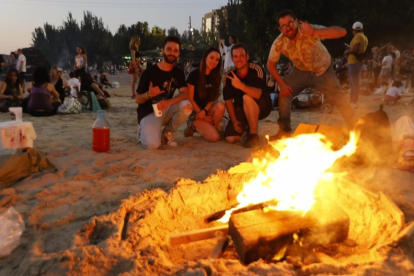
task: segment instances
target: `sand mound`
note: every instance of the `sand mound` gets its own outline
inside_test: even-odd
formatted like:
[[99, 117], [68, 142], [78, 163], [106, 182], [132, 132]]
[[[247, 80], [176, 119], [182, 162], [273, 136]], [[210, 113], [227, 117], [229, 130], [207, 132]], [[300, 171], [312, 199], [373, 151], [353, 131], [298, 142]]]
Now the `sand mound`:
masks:
[[399, 266], [399, 273], [394, 265], [392, 244], [402, 226], [388, 210], [380, 196], [344, 180], [339, 180], [335, 183], [323, 184], [324, 188], [318, 191], [319, 195], [328, 194], [351, 218], [349, 238], [354, 240], [357, 244], [350, 252], [337, 254], [335, 258], [325, 263], [316, 263], [298, 268], [287, 262], [266, 264], [262, 260], [245, 266], [240, 263], [234, 250], [229, 250], [222, 259], [211, 259], [207, 258], [219, 239], [213, 239], [175, 246], [169, 245], [169, 234], [211, 227], [220, 223], [205, 224], [204, 217], [211, 213], [228, 207], [234, 203], [234, 195], [240, 191], [243, 182], [252, 176], [245, 173], [248, 162], [238, 167], [231, 169], [232, 173], [221, 171], [201, 183], [181, 178], [169, 192], [159, 189], [144, 192], [124, 200], [118, 210], [107, 215], [95, 217], [78, 231], [74, 238], [73, 246], [66, 251], [58, 252], [48, 260], [43, 260], [43, 265], [49, 267], [49, 272], [58, 274], [64, 271], [71, 275], [283, 275], [349, 275], [362, 274], [375, 271], [376, 275], [389, 275], [390, 270], [395, 275], [405, 275], [410, 264]]

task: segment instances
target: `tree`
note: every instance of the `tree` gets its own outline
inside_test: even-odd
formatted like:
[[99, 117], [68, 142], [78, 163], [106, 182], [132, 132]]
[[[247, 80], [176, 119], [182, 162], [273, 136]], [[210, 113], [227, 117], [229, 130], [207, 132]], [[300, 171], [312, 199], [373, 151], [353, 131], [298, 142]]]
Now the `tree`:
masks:
[[175, 36], [180, 37], [180, 35], [178, 31], [175, 27], [171, 27], [167, 32], [168, 36]]

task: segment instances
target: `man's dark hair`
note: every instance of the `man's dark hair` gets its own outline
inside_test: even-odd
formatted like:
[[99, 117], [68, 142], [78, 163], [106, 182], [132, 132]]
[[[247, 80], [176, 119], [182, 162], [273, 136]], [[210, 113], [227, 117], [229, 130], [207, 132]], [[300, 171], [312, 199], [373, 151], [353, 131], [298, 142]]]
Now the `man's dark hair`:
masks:
[[75, 78], [75, 74], [72, 70], [69, 74], [70, 79], [71, 78]]
[[290, 10], [287, 9], [283, 10], [277, 15], [277, 21], [279, 22], [280, 19], [286, 16], [288, 16], [293, 17], [291, 18], [295, 20], [297, 19], [296, 15]]
[[397, 87], [397, 88], [401, 86], [401, 81], [395, 81], [392, 83], [392, 87]]
[[250, 53], [249, 52], [246, 46], [242, 44], [234, 44], [231, 49], [231, 57], [233, 57], [233, 51], [236, 49], [243, 48], [246, 54], [246, 55]]
[[167, 36], [164, 41], [162, 49], [163, 48], [164, 48], [167, 43], [169, 42], [173, 42], [178, 44], [180, 49], [181, 49], [181, 42], [179, 37], [175, 36]]

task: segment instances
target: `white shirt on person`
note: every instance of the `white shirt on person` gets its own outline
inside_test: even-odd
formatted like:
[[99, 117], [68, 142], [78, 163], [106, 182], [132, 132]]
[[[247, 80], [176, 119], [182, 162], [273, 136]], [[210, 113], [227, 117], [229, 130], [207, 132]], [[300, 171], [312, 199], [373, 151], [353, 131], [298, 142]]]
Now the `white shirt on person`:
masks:
[[401, 57], [401, 55], [400, 51], [396, 49], [396, 50], [393, 51], [396, 56], [397, 59]]
[[71, 95], [72, 96], [76, 98], [77, 96], [76, 88], [78, 88], [79, 92], [80, 90], [80, 84], [79, 79], [75, 78], [72, 78], [67, 81], [67, 82], [71, 89], [70, 93]]
[[232, 45], [228, 46], [224, 46], [221, 48], [220, 49], [221, 54], [224, 55], [224, 70], [225, 70], [230, 67], [234, 66], [232, 59], [231, 52]]
[[78, 69], [85, 66], [85, 61], [83, 56], [78, 57], [77, 55], [75, 58], [76, 64], [76, 66]]
[[402, 93], [400, 88], [399, 87], [395, 87], [393, 86], [391, 87], [387, 90], [386, 95], [393, 96], [391, 97], [401, 96], [401, 92]]
[[382, 61], [383, 65], [385, 61], [385, 65], [382, 66], [382, 68], [390, 68], [391, 70], [392, 66], [393, 60], [392, 56], [388, 55], [384, 57]]
[[16, 68], [20, 73], [20, 71], [22, 72], [26, 72], [26, 57], [22, 54], [20, 54], [17, 61]]

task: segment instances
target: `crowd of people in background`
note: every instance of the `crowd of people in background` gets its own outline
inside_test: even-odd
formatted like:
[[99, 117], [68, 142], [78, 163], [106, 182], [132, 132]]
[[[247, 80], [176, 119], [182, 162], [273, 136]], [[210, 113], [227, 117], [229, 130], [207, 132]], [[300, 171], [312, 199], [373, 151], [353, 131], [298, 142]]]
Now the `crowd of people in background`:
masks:
[[[9, 59], [6, 63], [1, 55], [0, 62], [0, 112], [8, 112], [9, 107], [22, 107], [23, 111], [34, 116], [51, 116], [57, 114], [60, 107], [64, 106], [67, 99], [71, 98], [75, 99], [86, 108], [91, 109], [92, 101], [90, 93], [94, 94], [101, 109], [106, 109], [111, 106], [108, 99], [111, 95], [102, 87], [107, 86], [112, 87], [107, 76], [102, 71], [101, 76], [101, 84], [94, 80], [92, 75], [88, 72], [86, 51], [83, 46], [78, 46], [73, 71], [69, 72], [69, 80], [66, 79], [61, 68], [57, 65], [51, 66], [50, 73], [45, 66], [39, 66], [34, 70], [30, 81], [26, 88], [26, 81], [27, 61], [22, 49], [10, 53]], [[4, 71], [6, 72], [5, 77], [2, 76]]]

